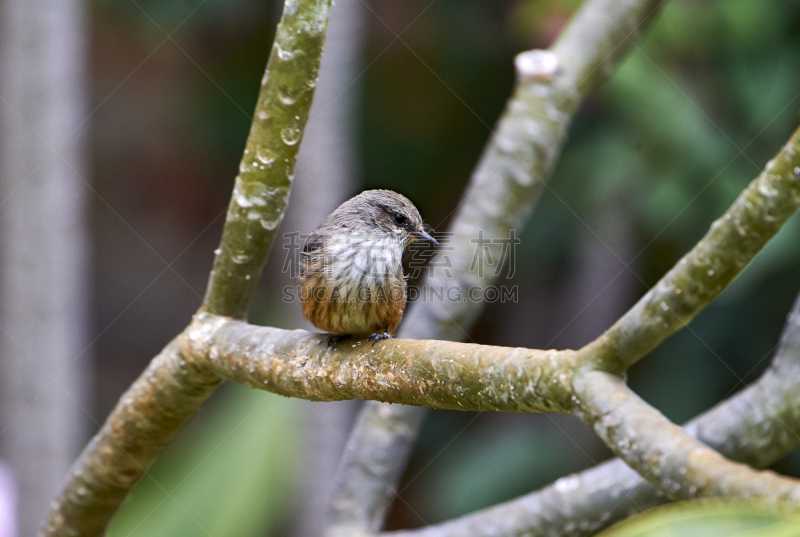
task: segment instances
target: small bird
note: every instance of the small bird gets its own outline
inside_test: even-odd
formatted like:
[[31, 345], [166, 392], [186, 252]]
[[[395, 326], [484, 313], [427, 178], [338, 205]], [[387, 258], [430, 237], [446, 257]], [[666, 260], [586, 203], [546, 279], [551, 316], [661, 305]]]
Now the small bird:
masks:
[[390, 190], [368, 190], [341, 204], [306, 240], [300, 258], [298, 277], [303, 314], [315, 327], [335, 335], [328, 343], [332, 345], [347, 336], [368, 337], [374, 343], [392, 337], [402, 318], [406, 302], [406, 283], [402, 266], [402, 255], [406, 245], [419, 240], [425, 240], [439, 247], [438, 242], [425, 230], [418, 209], [405, 197]]

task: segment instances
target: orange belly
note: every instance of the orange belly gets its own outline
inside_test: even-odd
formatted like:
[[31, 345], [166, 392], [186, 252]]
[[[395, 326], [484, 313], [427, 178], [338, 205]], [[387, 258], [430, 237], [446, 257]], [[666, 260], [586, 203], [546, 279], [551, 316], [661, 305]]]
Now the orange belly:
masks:
[[303, 314], [313, 325], [319, 329], [339, 335], [350, 335], [364, 337], [389, 330], [390, 335], [394, 333], [402, 318], [406, 301], [405, 280], [401, 277], [388, 279], [386, 285], [379, 288], [370, 288], [350, 289], [346, 287], [334, 287], [322, 276], [314, 276], [301, 283], [301, 298]]

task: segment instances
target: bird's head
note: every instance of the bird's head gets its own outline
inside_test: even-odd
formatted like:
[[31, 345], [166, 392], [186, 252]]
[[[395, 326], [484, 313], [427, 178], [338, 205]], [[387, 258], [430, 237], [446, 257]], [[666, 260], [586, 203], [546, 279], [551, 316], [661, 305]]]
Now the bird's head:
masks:
[[388, 190], [368, 190], [358, 195], [341, 205], [332, 215], [341, 226], [348, 228], [349, 232], [359, 235], [379, 236], [396, 241], [404, 246], [419, 240], [424, 240], [438, 246], [438, 242], [429, 234], [416, 207], [405, 197], [395, 192]]

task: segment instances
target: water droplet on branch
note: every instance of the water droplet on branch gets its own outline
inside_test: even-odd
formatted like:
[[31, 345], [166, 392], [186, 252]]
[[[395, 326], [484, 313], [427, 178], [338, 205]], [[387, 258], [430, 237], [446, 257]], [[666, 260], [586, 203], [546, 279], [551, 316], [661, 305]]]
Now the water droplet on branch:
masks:
[[265, 165], [270, 166], [274, 162], [276, 157], [274, 153], [267, 148], [263, 147], [258, 147], [256, 154], [258, 161]]
[[284, 143], [291, 146], [297, 144], [301, 136], [302, 131], [298, 128], [287, 127], [281, 130], [281, 137]]

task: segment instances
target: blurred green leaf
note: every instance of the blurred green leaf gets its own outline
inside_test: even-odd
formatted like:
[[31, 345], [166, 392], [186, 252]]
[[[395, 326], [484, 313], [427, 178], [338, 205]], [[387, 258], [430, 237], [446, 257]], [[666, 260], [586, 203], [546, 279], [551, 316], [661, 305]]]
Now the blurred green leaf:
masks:
[[236, 536], [241, 537], [267, 535], [284, 521], [285, 512], [292, 499], [293, 476], [297, 469], [297, 443], [292, 441], [296, 428], [297, 412], [300, 402], [235, 385], [229, 385], [211, 416], [193, 436], [171, 446], [156, 463], [147, 476], [140, 482], [113, 521], [108, 531], [108, 537], [199, 535], [210, 537]]
[[458, 433], [459, 441], [446, 444], [445, 448], [432, 450], [432, 460], [417, 470], [411, 468], [410, 475], [415, 476], [415, 486], [423, 498], [418, 512], [427, 520], [450, 519], [489, 506], [498, 501], [508, 500], [542, 486], [568, 473], [575, 459], [586, 457], [579, 450], [564, 446], [565, 434], [549, 416], [523, 417], [517, 416], [507, 420], [505, 424], [479, 423], [442, 434], [450, 442]]
[[597, 535], [600, 537], [785, 537], [800, 535], [800, 517], [795, 513], [770, 510], [739, 500], [699, 500], [654, 508], [631, 518]]

